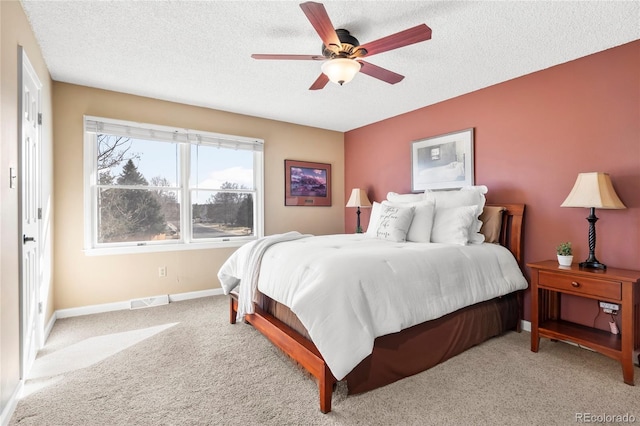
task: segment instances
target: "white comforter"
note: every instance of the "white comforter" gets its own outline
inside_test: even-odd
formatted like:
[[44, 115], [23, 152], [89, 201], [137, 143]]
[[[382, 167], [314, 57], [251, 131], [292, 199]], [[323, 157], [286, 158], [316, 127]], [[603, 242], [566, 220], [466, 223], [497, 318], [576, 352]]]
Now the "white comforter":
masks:
[[224, 292], [228, 295], [238, 284], [243, 283], [239, 286], [238, 293], [238, 298], [237, 319], [241, 321], [245, 314], [250, 314], [254, 313], [254, 300], [256, 300], [255, 294], [257, 289], [262, 259], [264, 254], [268, 248], [274, 244], [282, 242], [290, 241], [311, 236], [307, 234], [303, 234], [293, 231], [287, 233], [268, 236], [244, 245], [235, 252], [223, 265], [218, 273], [218, 277], [222, 285]]
[[[465, 246], [430, 243], [395, 243], [356, 234], [306, 237], [284, 243], [274, 244], [264, 250], [258, 281], [259, 291], [290, 308], [299, 318], [336, 378], [340, 380], [372, 351], [374, 339], [447, 314], [464, 307], [518, 290], [525, 289], [528, 285], [511, 253], [504, 247], [493, 244], [477, 244]], [[237, 269], [241, 263], [234, 260], [235, 252], [220, 270], [227, 277], [242, 277], [243, 272]], [[223, 285], [226, 294], [230, 291], [234, 281], [228, 279]], [[245, 283], [240, 279], [241, 288]]]

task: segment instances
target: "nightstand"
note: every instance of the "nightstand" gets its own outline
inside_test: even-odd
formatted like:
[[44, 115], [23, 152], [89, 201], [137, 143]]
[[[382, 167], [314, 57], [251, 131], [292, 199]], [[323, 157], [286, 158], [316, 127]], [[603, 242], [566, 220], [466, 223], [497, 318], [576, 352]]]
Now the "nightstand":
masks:
[[[566, 267], [559, 266], [556, 260], [546, 261], [526, 264], [532, 269], [531, 282], [531, 351], [538, 352], [540, 337], [569, 341], [589, 348], [619, 361], [622, 366], [624, 382], [630, 385], [634, 385], [633, 351], [640, 347], [640, 271], [611, 268], [604, 270], [582, 269], [576, 264]], [[566, 321], [560, 319], [561, 297], [564, 293], [619, 305], [620, 334], [613, 334], [609, 332]]]

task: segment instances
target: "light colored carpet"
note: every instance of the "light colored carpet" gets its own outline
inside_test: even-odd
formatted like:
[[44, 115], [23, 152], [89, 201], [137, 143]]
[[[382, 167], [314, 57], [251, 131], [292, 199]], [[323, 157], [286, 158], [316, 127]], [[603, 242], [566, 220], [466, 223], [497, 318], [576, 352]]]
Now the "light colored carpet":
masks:
[[325, 415], [318, 410], [318, 390], [314, 381], [248, 324], [228, 324], [228, 299], [218, 296], [132, 311], [122, 311], [58, 320], [34, 367], [35, 375], [25, 383], [28, 395], [20, 400], [9, 424], [16, 425], [443, 425], [479, 424], [502, 425], [526, 424], [531, 425], [576, 424], [576, 414], [603, 416], [631, 415], [640, 423], [640, 369], [635, 368], [637, 387], [623, 384], [620, 364], [604, 356], [570, 345], [542, 339], [539, 354], [529, 351], [529, 333], [510, 332], [476, 347], [428, 371], [365, 394], [348, 396], [344, 385], [340, 382], [333, 398], [333, 411]]

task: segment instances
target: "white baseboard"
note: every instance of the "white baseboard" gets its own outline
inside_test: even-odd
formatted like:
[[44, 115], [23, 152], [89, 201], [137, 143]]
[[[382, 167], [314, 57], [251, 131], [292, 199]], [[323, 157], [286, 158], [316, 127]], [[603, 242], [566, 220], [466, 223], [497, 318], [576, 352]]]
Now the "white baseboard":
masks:
[[[71, 308], [56, 310], [52, 318], [58, 319], [113, 311], [122, 310], [129, 310], [131, 305], [129, 301], [121, 301], [112, 303]], [[170, 302], [175, 302], [198, 298], [219, 295], [223, 294], [222, 288], [205, 290], [168, 295]], [[54, 327], [52, 323], [50, 327]]]
[[117, 302], [105, 304], [84, 306], [82, 307], [71, 308], [56, 310], [54, 315], [59, 319], [87, 315], [120, 310], [128, 310], [130, 306], [129, 301], [124, 301], [120, 302]]
[[0, 425], [4, 426], [8, 425], [17, 405], [19, 398], [21, 397], [24, 385], [24, 381], [20, 380], [15, 390], [7, 402], [4, 408], [0, 414]]
[[54, 311], [54, 312], [51, 317], [44, 330], [42, 342], [46, 342], [51, 332], [56, 320], [57, 320], [57, 311]]
[[173, 294], [175, 295], [169, 295], [170, 302], [175, 302], [198, 298], [205, 297], [220, 295], [224, 294], [222, 288], [217, 288], [219, 289], [215, 289], [199, 291], [183, 293]]
[[[56, 320], [61, 318], [65, 318], [113, 311], [130, 309], [130, 301], [121, 301], [112, 303], [64, 309], [54, 311], [54, 312], [45, 330], [44, 342], [46, 341], [51, 331]], [[221, 288], [214, 289], [173, 294], [168, 295], [170, 302], [176, 302], [199, 298], [220, 295], [224, 294]], [[531, 323], [525, 320], [521, 320], [521, 330], [531, 332]]]

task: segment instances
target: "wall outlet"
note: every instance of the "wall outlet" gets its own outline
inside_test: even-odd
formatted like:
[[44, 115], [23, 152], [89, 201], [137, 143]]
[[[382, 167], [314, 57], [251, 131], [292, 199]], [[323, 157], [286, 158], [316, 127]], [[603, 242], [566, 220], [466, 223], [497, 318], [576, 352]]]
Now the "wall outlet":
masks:
[[161, 277], [166, 277], [167, 275], [167, 270], [166, 266], [162, 266], [158, 268], [158, 276]]
[[605, 309], [616, 311], [620, 310], [619, 309], [619, 305], [612, 303], [607, 302], [599, 301], [599, 304], [600, 308]]

